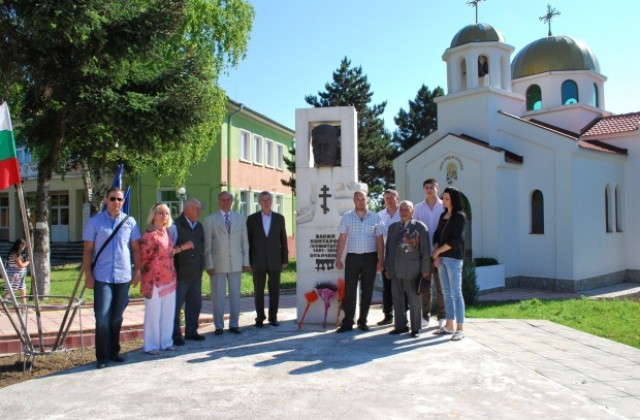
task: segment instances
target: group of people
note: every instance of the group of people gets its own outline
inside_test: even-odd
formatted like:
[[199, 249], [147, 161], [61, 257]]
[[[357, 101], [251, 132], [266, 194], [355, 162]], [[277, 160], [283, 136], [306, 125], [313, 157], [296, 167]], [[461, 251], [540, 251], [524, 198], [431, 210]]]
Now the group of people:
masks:
[[[233, 197], [227, 190], [217, 195], [219, 209], [199, 222], [202, 205], [195, 197], [186, 201], [182, 213], [173, 221], [167, 204], [156, 204], [149, 213], [146, 230], [141, 234], [136, 221], [121, 211], [125, 196], [120, 188], [111, 188], [105, 196], [105, 210], [90, 218], [83, 234], [84, 246], [83, 263], [86, 287], [94, 290], [95, 335], [97, 367], [102, 368], [112, 361], [121, 362], [119, 338], [130, 287], [139, 285], [145, 300], [144, 351], [155, 356], [162, 351], [174, 351], [188, 340], [202, 341], [206, 338], [197, 331], [202, 302], [202, 274], [205, 270], [210, 277], [215, 335], [224, 334], [225, 295], [228, 287], [230, 307], [229, 332], [239, 334], [241, 272], [252, 271], [256, 313], [255, 326], [261, 329], [266, 321], [277, 328], [281, 271], [288, 265], [288, 245], [284, 217], [271, 210], [273, 198], [269, 192], [262, 192], [259, 197], [260, 210], [247, 218], [232, 211]], [[338, 228], [339, 235], [336, 251], [336, 268], [345, 271], [344, 317], [336, 333], [353, 330], [356, 308], [358, 284], [360, 284], [360, 306], [356, 326], [365, 332], [376, 273], [383, 273], [383, 319], [378, 325], [395, 324], [390, 334], [410, 333], [417, 338], [424, 323], [431, 317], [432, 283], [436, 292], [438, 327], [435, 334], [452, 334], [452, 341], [464, 338], [464, 304], [461, 288], [461, 278], [466, 218], [462, 210], [462, 195], [456, 188], [445, 188], [441, 199], [438, 195], [438, 183], [428, 178], [423, 185], [425, 199], [415, 206], [410, 200], [400, 201], [397, 191], [388, 190], [384, 193], [385, 209], [378, 213], [368, 210], [368, 197], [364, 191], [356, 191], [353, 197], [355, 208], [344, 214]], [[21, 243], [10, 253], [9, 262], [22, 270], [28, 262], [19, 257]], [[269, 306], [265, 312], [264, 293], [267, 283], [269, 288]], [[184, 337], [181, 324], [184, 307]]]
[[[343, 303], [344, 317], [336, 332], [341, 333], [353, 330], [356, 305], [358, 282], [360, 286], [360, 305], [359, 316], [356, 322], [358, 329], [368, 331], [367, 318], [371, 302], [376, 272], [382, 272], [383, 284], [383, 319], [376, 324], [380, 326], [394, 324], [389, 334], [410, 333], [412, 337], [419, 337], [423, 324], [429, 324], [432, 308], [432, 285], [436, 293], [437, 316], [439, 324], [435, 334], [451, 334], [454, 341], [464, 339], [464, 302], [462, 292], [462, 270], [466, 217], [462, 209], [462, 194], [453, 187], [445, 188], [441, 199], [438, 195], [438, 182], [431, 178], [423, 182], [424, 200], [415, 205], [409, 200], [400, 200], [396, 190], [387, 190], [384, 194], [385, 209], [376, 214], [367, 208], [368, 197], [364, 191], [356, 191], [353, 196], [355, 208], [344, 214], [338, 228], [339, 236], [336, 251], [336, 268], [345, 270], [345, 295]], [[346, 257], [343, 264], [342, 257], [346, 249]], [[406, 314], [408, 306], [409, 321]]]
[[[202, 304], [202, 274], [205, 270], [210, 277], [215, 335], [223, 335], [225, 294], [228, 285], [230, 306], [229, 331], [238, 335], [242, 332], [239, 325], [239, 308], [241, 273], [248, 270], [253, 273], [256, 313], [256, 327], [262, 327], [267, 319], [272, 326], [280, 325], [277, 317], [279, 300], [280, 272], [288, 263], [288, 247], [284, 216], [271, 211], [273, 196], [268, 192], [262, 192], [259, 198], [260, 210], [246, 218], [232, 211], [233, 196], [228, 192], [221, 192], [217, 198], [219, 210], [206, 217], [203, 225], [198, 221], [202, 208], [201, 202], [194, 198], [187, 200], [182, 213], [173, 221], [167, 204], [156, 204], [149, 213], [146, 229], [142, 235], [135, 220], [121, 211], [124, 201], [123, 191], [118, 188], [110, 188], [105, 197], [106, 210], [90, 218], [83, 235], [84, 245], [83, 263], [86, 287], [94, 290], [95, 340], [97, 367], [104, 368], [111, 362], [122, 362], [119, 339], [130, 286], [139, 286], [145, 301], [144, 332], [144, 351], [154, 356], [163, 351], [174, 351], [188, 340], [201, 341], [206, 338], [198, 332], [198, 322]], [[265, 314], [264, 291], [266, 283], [269, 288], [268, 319]], [[182, 333], [181, 317], [184, 306], [184, 337]]]

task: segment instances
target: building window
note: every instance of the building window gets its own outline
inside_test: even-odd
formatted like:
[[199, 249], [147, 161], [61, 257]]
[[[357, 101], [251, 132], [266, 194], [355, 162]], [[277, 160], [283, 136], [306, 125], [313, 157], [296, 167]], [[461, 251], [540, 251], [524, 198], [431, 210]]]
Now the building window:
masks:
[[284, 212], [284, 197], [281, 195], [274, 195], [275, 207], [274, 211], [278, 213], [283, 214]]
[[240, 190], [240, 197], [239, 206], [238, 210], [240, 214], [244, 215], [246, 218], [248, 215], [249, 193], [250, 192], [246, 190], [242, 190], [241, 192]]
[[527, 110], [540, 110], [542, 107], [542, 98], [541, 89], [537, 83], [528, 87], [526, 93]]
[[598, 91], [598, 87], [596, 83], [594, 83], [592, 89], [592, 105], [595, 107], [599, 107]]
[[262, 137], [258, 135], [254, 135], [254, 140], [253, 142], [254, 146], [253, 150], [254, 154], [254, 164], [262, 165], [263, 163], [263, 139]]
[[622, 219], [622, 215], [620, 201], [621, 203], [621, 186], [617, 185], [615, 189], [614, 205], [615, 207], [615, 218], [616, 232], [623, 232]]
[[544, 234], [544, 200], [542, 192], [539, 190], [534, 190], [531, 197], [531, 234]]
[[254, 213], [258, 211], [260, 211], [260, 207], [259, 202], [260, 192], [253, 192], [253, 200], [252, 205], [253, 211]]
[[265, 165], [268, 167], [273, 168], [274, 166], [274, 143], [272, 140], [266, 139], [265, 146]]
[[576, 83], [572, 80], [567, 80], [563, 82], [561, 90], [562, 96], [562, 105], [569, 105], [578, 103], [579, 99], [578, 94], [578, 88]]
[[608, 184], [605, 188], [605, 196], [604, 194], [605, 202], [605, 220], [606, 232], [612, 232], [612, 228], [611, 217], [612, 215], [610, 211], [610, 196], [611, 198], [610, 190], [611, 188]]
[[284, 169], [284, 146], [281, 144], [277, 144], [276, 147], [276, 165], [277, 169], [282, 170]]
[[240, 135], [240, 159], [246, 161], [251, 161], [251, 156], [250, 137], [250, 133], [244, 130], [241, 130]]
[[180, 199], [175, 190], [171, 189], [159, 189], [157, 195], [157, 202], [160, 203], [166, 204], [169, 208], [171, 212], [171, 217], [174, 218], [178, 217], [180, 214]]
[[0, 197], [0, 227], [4, 228], [8, 228], [9, 226], [9, 200], [8, 196], [2, 196], [4, 197]]

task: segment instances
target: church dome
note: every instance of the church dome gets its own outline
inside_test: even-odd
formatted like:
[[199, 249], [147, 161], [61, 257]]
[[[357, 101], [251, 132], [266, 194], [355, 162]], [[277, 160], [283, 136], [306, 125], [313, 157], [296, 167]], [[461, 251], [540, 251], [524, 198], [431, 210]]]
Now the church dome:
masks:
[[453, 38], [451, 42], [450, 48], [452, 48], [469, 43], [478, 42], [505, 42], [505, 39], [502, 33], [492, 27], [491, 25], [482, 23], [474, 23], [476, 24], [469, 25], [461, 29]]
[[549, 36], [533, 42], [524, 47], [516, 56], [511, 65], [512, 75], [512, 79], [515, 79], [550, 71], [579, 70], [590, 70], [600, 73], [599, 64], [596, 57], [586, 44], [566, 36]]

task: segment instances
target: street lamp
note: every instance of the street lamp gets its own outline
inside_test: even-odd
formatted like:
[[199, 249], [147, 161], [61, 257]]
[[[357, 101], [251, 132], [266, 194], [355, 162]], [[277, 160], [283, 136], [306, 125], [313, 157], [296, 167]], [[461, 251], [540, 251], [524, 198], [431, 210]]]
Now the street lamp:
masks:
[[177, 194], [178, 195], [180, 202], [179, 209], [180, 213], [182, 213], [184, 209], [184, 202], [186, 195], [186, 191], [185, 187], [180, 187], [179, 189], [178, 187]]

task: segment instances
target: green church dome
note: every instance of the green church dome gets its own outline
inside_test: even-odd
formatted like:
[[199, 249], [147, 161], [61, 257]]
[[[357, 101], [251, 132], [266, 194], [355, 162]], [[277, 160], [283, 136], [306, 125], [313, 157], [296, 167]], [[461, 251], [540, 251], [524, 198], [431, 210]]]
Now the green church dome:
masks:
[[590, 70], [600, 73], [599, 64], [596, 57], [589, 48], [583, 43], [566, 36], [549, 36], [533, 42], [524, 47], [516, 56], [513, 60], [511, 66], [513, 80], [531, 75], [552, 71], [577, 70]]
[[482, 23], [474, 23], [476, 24], [469, 25], [461, 29], [452, 39], [450, 47], [452, 48], [469, 43], [478, 42], [493, 42], [497, 41], [505, 43], [505, 39], [502, 33], [492, 27], [491, 25]]

